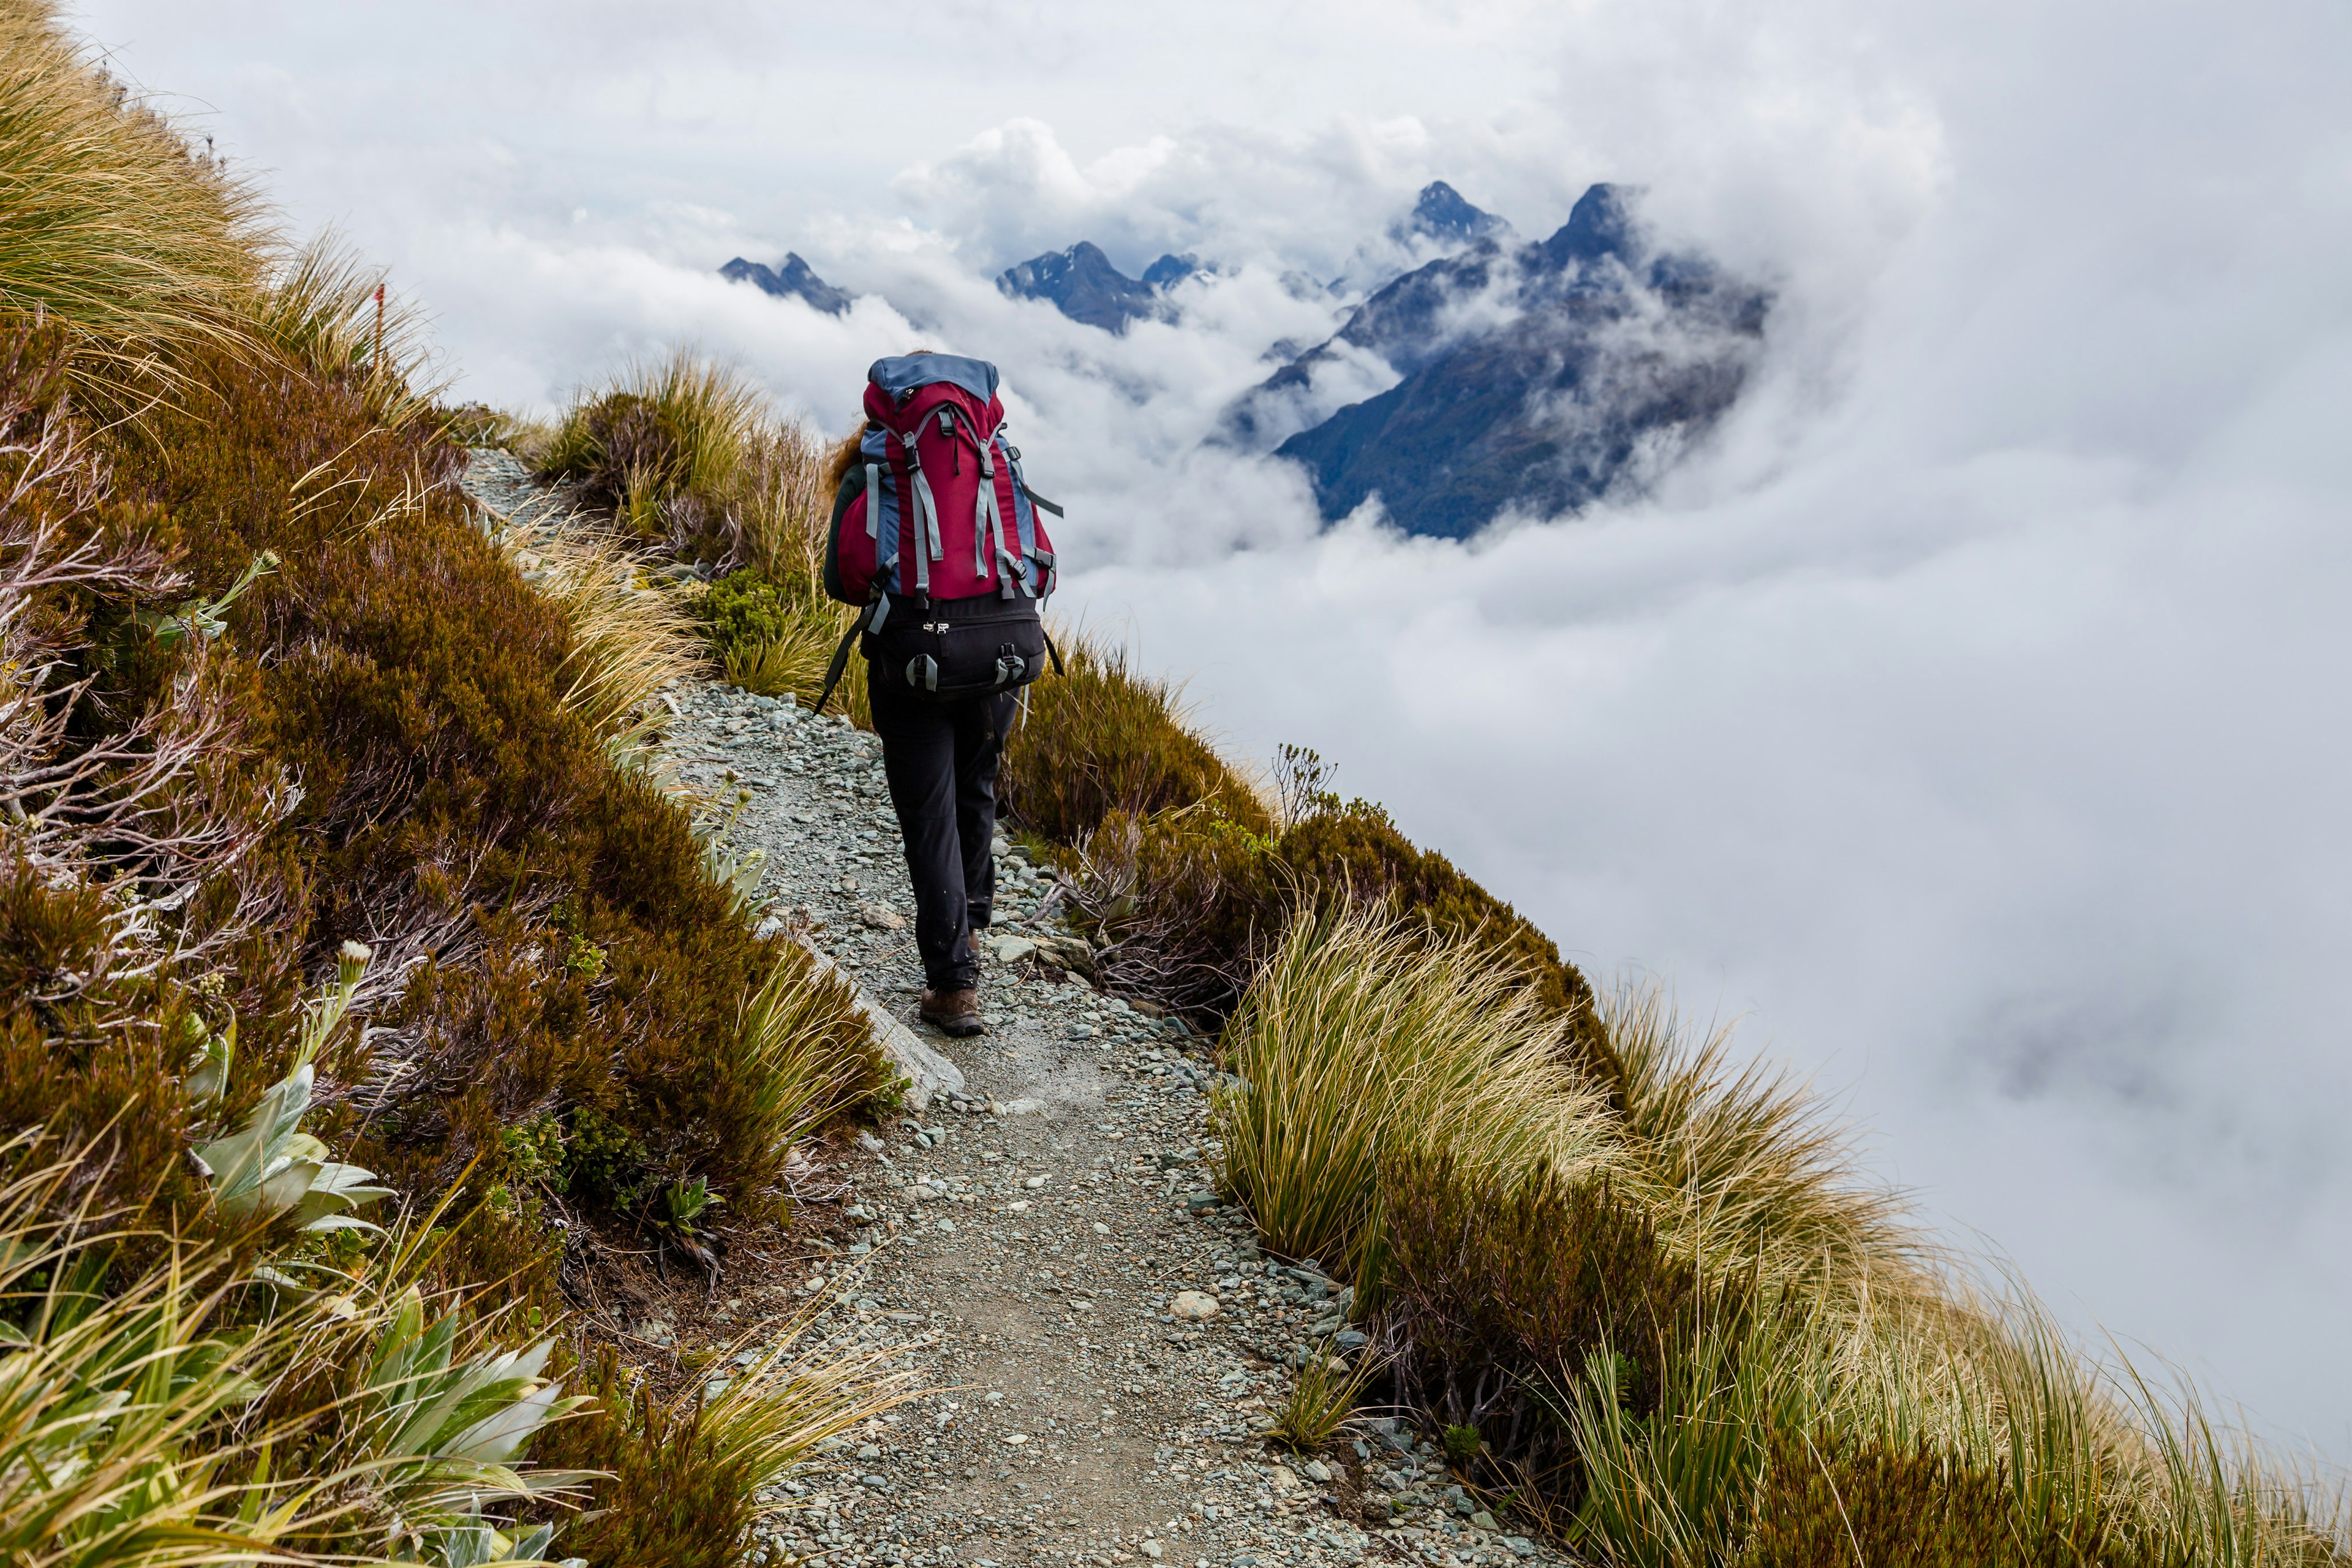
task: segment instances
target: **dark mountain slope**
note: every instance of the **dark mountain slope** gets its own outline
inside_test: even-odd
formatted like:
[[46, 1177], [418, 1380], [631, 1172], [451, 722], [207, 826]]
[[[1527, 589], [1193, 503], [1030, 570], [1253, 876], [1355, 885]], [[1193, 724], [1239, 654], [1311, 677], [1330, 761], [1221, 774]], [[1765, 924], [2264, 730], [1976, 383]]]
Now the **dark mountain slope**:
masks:
[[[1011, 297], [1045, 300], [1072, 319], [1113, 333], [1123, 333], [1134, 320], [1160, 315], [1163, 310], [1157, 288], [1120, 273], [1097, 246], [1083, 240], [1064, 251], [1042, 255], [1008, 268], [997, 280], [999, 289]], [[1151, 270], [1160, 271], [1176, 258], [1163, 258]]]

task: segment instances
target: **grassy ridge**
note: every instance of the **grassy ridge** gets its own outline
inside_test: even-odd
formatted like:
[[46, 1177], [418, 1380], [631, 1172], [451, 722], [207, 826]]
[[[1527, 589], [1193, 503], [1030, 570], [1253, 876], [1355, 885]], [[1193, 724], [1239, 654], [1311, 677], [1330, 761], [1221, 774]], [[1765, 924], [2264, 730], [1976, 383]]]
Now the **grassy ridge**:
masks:
[[797, 1141], [890, 1092], [890, 1075], [845, 992], [789, 944], [752, 938], [728, 858], [683, 797], [640, 765], [648, 698], [699, 657], [679, 605], [649, 589], [625, 545], [488, 529], [453, 484], [464, 459], [414, 362], [412, 323], [374, 309], [375, 275], [333, 246], [281, 246], [253, 197], [87, 60], [41, 5], [0, 4], [0, 1553], [23, 1563], [347, 1559], [473, 1563], [583, 1549], [608, 1562], [716, 1565], [740, 1555], [762, 1488], [827, 1434], [901, 1395], [887, 1369], [785, 1348], [711, 1405], [664, 1403], [572, 1315], [569, 1289], [606, 1268], [611, 1239], [689, 1260], [788, 1212], [782, 1169]]

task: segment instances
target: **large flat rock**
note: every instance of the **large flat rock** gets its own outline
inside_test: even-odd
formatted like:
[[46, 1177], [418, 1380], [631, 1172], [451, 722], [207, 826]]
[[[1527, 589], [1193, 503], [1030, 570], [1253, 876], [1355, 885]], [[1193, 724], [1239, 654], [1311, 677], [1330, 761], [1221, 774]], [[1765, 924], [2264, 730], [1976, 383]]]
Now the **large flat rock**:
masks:
[[873, 998], [870, 993], [825, 953], [803, 938], [802, 944], [823, 968], [833, 973], [851, 988], [858, 1009], [873, 1029], [877, 1045], [911, 1081], [905, 1101], [908, 1110], [925, 1110], [934, 1097], [943, 1093], [963, 1093], [967, 1080], [957, 1064], [929, 1044]]

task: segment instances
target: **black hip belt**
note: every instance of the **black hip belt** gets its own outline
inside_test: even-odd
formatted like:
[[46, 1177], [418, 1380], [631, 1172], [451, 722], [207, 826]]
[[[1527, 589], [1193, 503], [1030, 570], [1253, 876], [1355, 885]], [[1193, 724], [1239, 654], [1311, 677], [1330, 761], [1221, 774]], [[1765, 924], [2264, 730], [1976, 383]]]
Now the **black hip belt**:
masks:
[[816, 710], [821, 712], [845, 669], [851, 645], [857, 642], [870, 665], [869, 679], [887, 681], [921, 698], [944, 702], [1014, 689], [1039, 678], [1049, 661], [1057, 674], [1062, 663], [1045, 630], [1037, 601], [989, 595], [948, 600], [892, 594], [872, 602], [845, 636], [835, 652]]

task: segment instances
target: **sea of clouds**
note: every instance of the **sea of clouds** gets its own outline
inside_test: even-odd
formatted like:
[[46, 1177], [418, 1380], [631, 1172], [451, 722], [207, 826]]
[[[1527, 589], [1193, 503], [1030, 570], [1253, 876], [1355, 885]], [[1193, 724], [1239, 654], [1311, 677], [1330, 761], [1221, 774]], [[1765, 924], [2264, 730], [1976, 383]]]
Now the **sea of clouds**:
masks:
[[[939, 8], [901, 37], [808, 7], [351, 5], [331, 19], [253, 0], [205, 8], [106, 0], [83, 14], [120, 66], [260, 168], [299, 228], [338, 224], [435, 315], [462, 395], [545, 410], [628, 358], [688, 341], [728, 354], [828, 428], [850, 418], [866, 363], [919, 342], [996, 359], [1034, 482], [1070, 508], [1068, 608], [1188, 679], [1202, 719], [1245, 757], [1295, 740], [1540, 921], [1596, 977], [1663, 976], [1699, 1018], [1746, 1014], [1744, 1040], [1812, 1074], [1874, 1132], [1870, 1158], [1954, 1238], [1998, 1248], [2075, 1325], [2174, 1357], [2273, 1429], [2350, 1456], [2352, 1082], [2341, 998], [2352, 942], [2352, 14], [2334, 5], [1701, 4], [1204, 5], [1170, 13], [977, 2]], [[1388, 262], [1377, 236], [1435, 177], [1540, 237], [1594, 178], [1641, 184], [1659, 231], [1777, 290], [1763, 360], [1727, 426], [1646, 496], [1573, 520], [1512, 519], [1468, 546], [1401, 539], [1369, 514], [1325, 531], [1296, 471], [1202, 442], [1276, 342], [1328, 336], [1345, 301], [1305, 286]], [[991, 286], [1002, 266], [1084, 237], [1133, 272], [1162, 250], [1196, 250], [1223, 270], [1181, 291], [1182, 318], [1112, 338]], [[730, 255], [773, 262], [790, 247], [862, 300], [838, 319], [715, 278]]]

